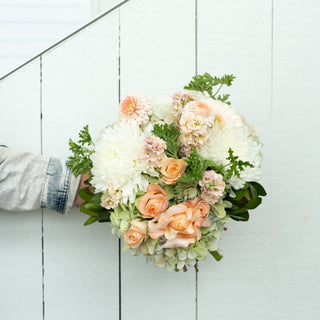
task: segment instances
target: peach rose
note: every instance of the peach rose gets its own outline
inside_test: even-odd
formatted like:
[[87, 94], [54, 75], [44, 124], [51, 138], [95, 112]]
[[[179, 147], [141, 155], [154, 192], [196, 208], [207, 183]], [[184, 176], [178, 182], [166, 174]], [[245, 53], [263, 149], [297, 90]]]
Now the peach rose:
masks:
[[147, 225], [147, 221], [139, 221], [138, 219], [134, 219], [129, 223], [131, 223], [131, 227], [124, 233], [124, 242], [129, 246], [132, 248], [137, 248], [143, 241], [147, 239], [147, 230], [148, 226]]
[[162, 189], [159, 185], [153, 184], [149, 184], [147, 188], [147, 193], [140, 199], [137, 207], [140, 212], [142, 213], [142, 217], [145, 218], [156, 218], [160, 213], [165, 212], [169, 205], [169, 203], [166, 197], [166, 193], [164, 189]]
[[193, 212], [193, 215], [194, 223], [197, 228], [204, 227], [209, 227], [211, 224], [210, 219], [208, 218], [210, 211], [210, 205], [205, 201], [197, 197], [194, 199], [184, 203], [188, 208], [192, 208]]
[[193, 216], [193, 208], [189, 207], [184, 204], [179, 204], [171, 207], [164, 213], [160, 214], [158, 221], [152, 220], [148, 222], [149, 230], [149, 234], [152, 239], [156, 239], [163, 236], [167, 239], [167, 241], [164, 246], [164, 248], [174, 248], [183, 247], [185, 248], [194, 243], [201, 238], [201, 233], [194, 223], [196, 217]]
[[198, 218], [195, 222], [198, 228], [203, 227], [208, 227], [212, 224], [211, 223], [208, 217], [210, 212], [210, 206], [207, 202], [203, 200], [199, 200], [195, 206], [194, 208], [194, 212], [193, 213], [195, 217], [199, 217]]
[[163, 173], [162, 181], [167, 184], [176, 184], [178, 178], [182, 177], [181, 176], [184, 172], [187, 166], [187, 162], [185, 160], [172, 158], [167, 158], [163, 161], [161, 171], [162, 175]]

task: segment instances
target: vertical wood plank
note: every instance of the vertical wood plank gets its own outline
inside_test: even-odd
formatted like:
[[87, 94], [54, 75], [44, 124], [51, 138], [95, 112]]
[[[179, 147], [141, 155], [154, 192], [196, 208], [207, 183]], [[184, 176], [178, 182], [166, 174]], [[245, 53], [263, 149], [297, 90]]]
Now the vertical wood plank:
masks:
[[[35, 211], [19, 213], [0, 211], [0, 247], [1, 257], [0, 280], [0, 319], [26, 319], [26, 315], [31, 318], [37, 320], [42, 319], [42, 266], [41, 257], [42, 253], [41, 244], [41, 211]], [[0, 143], [8, 146], [15, 151], [27, 151], [40, 154], [40, 63], [39, 58], [14, 74], [0, 82]]]
[[[122, 98], [127, 94], [138, 91], [151, 98], [156, 98], [160, 96], [170, 96], [175, 92], [182, 89], [195, 73], [195, 9], [193, 0], [132, 1], [120, 10], [121, 24], [121, 94]], [[130, 252], [126, 252], [121, 255], [121, 271], [122, 319], [150, 319], [154, 320], [161, 319], [195, 319], [195, 273], [192, 268], [186, 273], [170, 273], [165, 269], [157, 269], [152, 263], [146, 264], [144, 256], [135, 257], [131, 256]]]
[[0, 78], [4, 75], [41, 52], [81, 26], [90, 20], [90, 0], [84, 0], [80, 1], [74, 0], [32, 0], [24, 1], [2, 0], [0, 3], [0, 20], [1, 24], [0, 31]]
[[[230, 0], [218, 1], [198, 0], [198, 73], [207, 72], [220, 76], [225, 73], [233, 73], [237, 78], [232, 87], [224, 89], [230, 94], [233, 108], [244, 115], [248, 121], [255, 125], [265, 146], [263, 150], [265, 156], [263, 168], [264, 172], [263, 183], [270, 192], [271, 184], [271, 100], [271, 1], [260, 1], [248, 0], [242, 1]], [[263, 205], [253, 212], [249, 222], [245, 223], [232, 222], [227, 225], [228, 231], [223, 233], [220, 245], [224, 259], [218, 263], [208, 256], [208, 262], [200, 264], [199, 283], [199, 320], [208, 319], [212, 317], [222, 319], [270, 319], [270, 270], [271, 248], [270, 235], [271, 213], [271, 198], [263, 200]]]
[[122, 2], [122, 0], [91, 0], [91, 15], [93, 18], [102, 14], [106, 11], [109, 10]]
[[[117, 119], [118, 89], [118, 14], [115, 12], [90, 26], [47, 53], [43, 57], [43, 106], [43, 136], [44, 154], [65, 158], [69, 155], [68, 148], [69, 136], [77, 140], [79, 131], [85, 124], [89, 124], [89, 129], [95, 139], [101, 129]], [[74, 210], [66, 217], [46, 212], [44, 218], [45, 262], [45, 297], [46, 319], [116, 319], [118, 315], [118, 240], [112, 235], [108, 224], [96, 224], [86, 227], [82, 226], [87, 217], [78, 211]]]
[[273, 253], [272, 262], [272, 319], [320, 319], [320, 295], [318, 290], [320, 261], [320, 235], [319, 230], [320, 220], [317, 191], [320, 177], [319, 164], [320, 150], [319, 145], [320, 129], [319, 124], [320, 112], [318, 100], [320, 77], [319, 73], [320, 67], [319, 53], [320, 24], [319, 20], [320, 8], [318, 1], [274, 1], [274, 93], [273, 140], [274, 144], [273, 157], [274, 178], [272, 240]]

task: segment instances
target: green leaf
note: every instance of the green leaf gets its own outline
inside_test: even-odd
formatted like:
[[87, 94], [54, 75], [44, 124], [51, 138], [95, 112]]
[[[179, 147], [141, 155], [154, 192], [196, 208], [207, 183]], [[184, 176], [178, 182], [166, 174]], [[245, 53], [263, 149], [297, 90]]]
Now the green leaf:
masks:
[[244, 191], [241, 189], [237, 190], [234, 190], [234, 192], [236, 196], [234, 198], [230, 198], [235, 201], [240, 200], [242, 199], [244, 195]]
[[214, 212], [219, 219], [221, 219], [225, 217], [226, 216], [226, 212], [225, 207], [223, 204], [217, 204], [213, 206], [212, 205], [212, 210], [213, 208]]
[[235, 215], [231, 214], [229, 214], [230, 218], [231, 218], [236, 221], [248, 221], [249, 219], [249, 212], [247, 211], [245, 212], [244, 212], [240, 214]]
[[[221, 95], [217, 96], [218, 92], [220, 91], [223, 86], [223, 85], [230, 86], [235, 78], [235, 76], [231, 75], [224, 75], [224, 76], [220, 78], [211, 76], [209, 73], [205, 73], [202, 75], [197, 75], [193, 77], [189, 84], [184, 87], [185, 89], [189, 90], [198, 91], [204, 94], [207, 93], [212, 99], [219, 100], [226, 103], [231, 104], [229, 103], [231, 102], [227, 101], [230, 95], [228, 94]], [[215, 93], [213, 93], [213, 88], [218, 85], [220, 85], [219, 86]]]
[[73, 155], [69, 157], [67, 165], [71, 168], [72, 172], [76, 177], [80, 175], [91, 171], [92, 166], [92, 162], [90, 156], [94, 153], [92, 140], [88, 130], [88, 124], [80, 131], [78, 143], [76, 143], [69, 138], [69, 148]]
[[222, 255], [217, 251], [209, 251], [212, 256], [217, 260], [215, 261], [220, 261], [223, 257], [223, 255]]
[[251, 194], [251, 198], [253, 198], [253, 199], [258, 197], [257, 191], [250, 183], [249, 185], [249, 189]]
[[[157, 184], [159, 179], [158, 177], [153, 177], [149, 175], [145, 174], [142, 175], [148, 180], [149, 184]], [[144, 191], [143, 193], [145, 193]]]
[[197, 185], [199, 181], [195, 179], [191, 178], [186, 181], [178, 179], [177, 185], [176, 183], [174, 190], [173, 188], [174, 195], [178, 195], [182, 193], [185, 190], [189, 188], [195, 188]]
[[96, 216], [97, 218], [98, 214], [96, 211], [91, 210], [87, 208], [88, 202], [86, 202], [82, 204], [80, 210], [82, 212], [86, 214], [92, 216]]
[[265, 190], [262, 185], [256, 182], [249, 182], [249, 184], [253, 187], [254, 187], [257, 192], [258, 196], [266, 196], [267, 194]]
[[97, 217], [90, 216], [92, 217], [90, 217], [86, 220], [84, 224], [85, 226], [88, 225], [89, 225], [99, 220], [98, 219]]
[[252, 198], [252, 200], [244, 206], [246, 207], [246, 208], [250, 210], [254, 209], [260, 205], [262, 201], [263, 200], [259, 197], [255, 197], [257, 198]]
[[184, 89], [202, 92], [203, 93], [207, 92], [210, 96], [212, 95], [213, 87], [214, 86], [216, 86], [219, 82], [214, 80], [214, 79], [209, 73], [205, 73], [202, 75], [197, 75], [193, 77], [189, 84], [184, 87]]
[[98, 215], [98, 220], [100, 223], [105, 222], [110, 222], [110, 215], [112, 211], [113, 210], [107, 210], [103, 212], [100, 212]]
[[90, 202], [84, 204], [85, 209], [90, 210], [96, 212], [101, 212], [106, 210], [105, 208], [101, 207], [100, 203], [99, 205], [95, 205], [94, 203]]
[[232, 215], [238, 215], [243, 213], [247, 211], [247, 209], [245, 205], [240, 206], [242, 207], [238, 206], [233, 206], [232, 208], [227, 210], [227, 214]]
[[188, 182], [194, 183], [199, 181], [202, 180], [204, 171], [205, 171], [209, 168], [215, 171], [215, 172], [219, 172], [219, 169], [221, 169], [214, 161], [203, 158], [198, 152], [196, 148], [193, 148], [192, 152], [190, 154], [187, 158], [186, 161], [188, 164], [185, 171], [186, 175], [183, 176], [177, 181], [185, 183], [190, 183]]
[[247, 203], [251, 201], [252, 196], [250, 191], [247, 187], [247, 189], [243, 190], [243, 200]]
[[100, 206], [97, 206], [90, 202], [86, 202], [82, 204], [81, 207], [80, 211], [86, 214], [91, 216], [95, 216], [97, 217], [99, 213], [100, 213], [107, 210], [106, 209]]
[[79, 136], [79, 143], [82, 145], [86, 144], [91, 145], [93, 145], [92, 139], [88, 129], [88, 125], [87, 125], [80, 131]]
[[234, 152], [230, 147], [228, 151], [229, 156], [226, 158], [228, 159], [230, 164], [228, 169], [227, 170], [227, 174], [228, 178], [231, 178], [233, 175], [237, 177], [240, 177], [240, 172], [244, 170], [245, 167], [249, 167], [253, 168], [254, 166], [250, 163], [247, 161], [241, 161], [243, 160], [239, 159], [239, 156], [236, 156], [233, 154]]
[[233, 75], [225, 75], [220, 79], [220, 83], [224, 84], [228, 86], [231, 86], [232, 84], [232, 83], [236, 77]]
[[89, 187], [85, 187], [83, 188], [79, 191], [79, 195], [82, 199], [86, 201], [90, 201], [93, 198], [94, 194], [90, 191]]
[[208, 168], [208, 164], [207, 160], [202, 157], [194, 147], [191, 153], [186, 160], [188, 164], [186, 171], [187, 176], [189, 176], [193, 179], [198, 181], [202, 180], [204, 171]]
[[166, 148], [165, 153], [168, 157], [177, 158], [178, 158], [178, 152], [180, 147], [180, 143], [178, 139], [180, 134], [180, 132], [178, 128], [173, 124], [170, 125], [166, 124], [155, 124], [154, 127], [153, 131], [152, 131], [154, 135], [162, 139], [166, 142]]
[[166, 196], [167, 200], [171, 200], [174, 196], [175, 192], [174, 194], [174, 186], [170, 185], [166, 185], [162, 188], [166, 191]]
[[230, 96], [230, 94], [225, 94], [222, 96], [220, 95], [216, 97], [216, 100], [219, 100], [226, 103], [230, 105], [230, 102], [227, 101]]
[[98, 207], [101, 207], [101, 201], [102, 193], [98, 193], [100, 194], [96, 194], [91, 200], [94, 205]]

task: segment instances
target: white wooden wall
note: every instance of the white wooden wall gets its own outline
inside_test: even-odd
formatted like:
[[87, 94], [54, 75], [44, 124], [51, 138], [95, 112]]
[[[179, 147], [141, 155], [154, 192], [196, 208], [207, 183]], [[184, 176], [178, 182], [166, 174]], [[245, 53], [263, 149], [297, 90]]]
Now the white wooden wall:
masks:
[[55, 43], [89, 21], [90, 17], [90, 12], [91, 0], [0, 0], [0, 77], [1, 77]]
[[91, 0], [91, 13], [92, 17], [96, 17], [100, 15], [109, 10], [117, 5], [123, 1], [121, 0]]
[[230, 223], [220, 244], [225, 259], [218, 263], [211, 259], [199, 264], [200, 272], [172, 273], [145, 264], [144, 257], [132, 257], [129, 252], [124, 253], [106, 223], [82, 227], [86, 217], [75, 210], [65, 217], [51, 212], [0, 213], [0, 320], [140, 319], [144, 320], [173, 319], [205, 320], [210, 319], [273, 320], [320, 319], [320, 231], [320, 213], [318, 207], [319, 158], [320, 110], [318, 103], [320, 61], [318, 57], [320, 30], [320, 5], [318, 1], [272, 0], [129, 0], [97, 21], [35, 59], [27, 65], [0, 81], [0, 141], [17, 150], [27, 150], [63, 158], [68, 156], [68, 137], [76, 138], [83, 124], [89, 124], [95, 138], [101, 128], [117, 119], [117, 101], [127, 93], [138, 91], [152, 97], [171, 94], [189, 81], [193, 74], [207, 71], [213, 74], [233, 73], [238, 77], [230, 91], [234, 108], [244, 114], [257, 128], [264, 143], [264, 183], [269, 194], [247, 223]]

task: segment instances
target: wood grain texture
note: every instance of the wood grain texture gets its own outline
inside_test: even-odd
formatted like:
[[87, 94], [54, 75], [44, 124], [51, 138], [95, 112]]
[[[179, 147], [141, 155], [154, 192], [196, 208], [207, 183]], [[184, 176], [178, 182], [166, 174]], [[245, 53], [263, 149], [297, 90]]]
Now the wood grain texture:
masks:
[[89, 21], [90, 17], [90, 0], [57, 0], [59, 1], [51, 0], [21, 0], [17, 1], [9, 0], [0, 0], [0, 78], [4, 75], [46, 49], [50, 46]]
[[[42, 319], [42, 263], [41, 258], [42, 254], [41, 243], [41, 211], [21, 212], [10, 212], [0, 211], [0, 247], [1, 257], [0, 280], [0, 319], [26, 319], [26, 315], [32, 319], [38, 320]], [[40, 154], [40, 63], [38, 59], [32, 63], [26, 66], [0, 83], [0, 143], [4, 144], [17, 151], [29, 151]]]
[[[68, 148], [69, 137], [77, 140], [79, 131], [85, 124], [89, 124], [90, 131], [95, 139], [102, 128], [111, 123], [117, 119], [118, 89], [118, 13], [113, 14], [85, 29], [80, 33], [47, 53], [43, 56], [42, 71], [42, 84], [43, 136], [44, 154], [65, 158], [69, 155]], [[112, 235], [108, 224], [96, 224], [86, 227], [82, 226], [87, 217], [75, 209], [66, 217], [47, 212], [44, 221], [45, 259], [45, 297], [46, 319], [101, 319], [105, 318], [116, 319], [118, 312], [118, 240]]]
[[[131, 1], [120, 11], [121, 35], [121, 97], [134, 92], [140, 92], [151, 98], [166, 95], [171, 95], [182, 88], [195, 73], [195, 15], [194, 1], [168, 0], [163, 1], [146, 0], [142, 1]], [[195, 319], [195, 273], [192, 267], [187, 273], [169, 273], [166, 269], [162, 270], [155, 267], [151, 263], [146, 264], [144, 256], [132, 257], [130, 253], [125, 251], [122, 255], [121, 271], [122, 319], [147, 319], [154, 320], [166, 318], [171, 319]]]
[[[318, 56], [320, 29], [320, 6], [316, 0], [306, 2], [285, 0], [273, 1], [197, 0], [197, 11], [194, 0], [130, 0], [126, 5], [61, 44], [42, 57], [42, 87], [40, 87], [40, 59], [35, 61], [0, 82], [0, 141], [17, 150], [28, 150], [40, 154], [40, 95], [42, 95], [43, 127], [43, 148], [45, 154], [63, 158], [68, 156], [68, 137], [76, 139], [78, 131], [88, 123], [95, 139], [100, 129], [116, 120], [119, 89], [122, 98], [129, 93], [138, 91], [152, 98], [161, 95], [170, 95], [190, 80], [198, 66], [198, 73], [209, 72], [213, 74], [232, 73], [238, 77], [229, 90], [233, 107], [255, 125], [264, 144], [263, 182], [269, 194], [262, 206], [255, 210], [248, 223], [230, 223], [220, 243], [224, 259], [218, 263], [211, 258], [199, 264], [198, 282], [192, 269], [187, 273], [170, 273], [145, 263], [144, 257], [132, 257], [129, 252], [121, 253], [120, 269], [118, 263], [118, 242], [106, 223], [81, 227], [86, 217], [74, 210], [66, 217], [45, 211], [44, 220], [44, 286], [45, 320], [119, 319], [119, 285], [121, 290], [121, 319], [181, 319], [204, 320], [218, 318], [222, 320], [236, 319], [271, 320], [296, 319], [316, 320], [320, 318], [319, 289], [320, 219], [317, 190], [320, 174], [318, 169], [320, 128], [318, 124], [320, 113], [317, 103], [320, 64]], [[0, 319], [42, 319], [41, 212], [21, 213], [0, 212], [0, 249], [2, 255], [0, 277]], [[120, 15], [120, 89], [118, 85], [118, 52], [119, 11]]]
[[272, 292], [271, 309], [272, 319], [320, 319], [320, 295], [318, 290], [320, 261], [320, 235], [319, 231], [320, 221], [320, 211], [318, 205], [318, 184], [320, 177], [319, 164], [320, 150], [319, 145], [320, 129], [319, 125], [320, 113], [318, 97], [320, 78], [319, 72], [320, 68], [319, 51], [320, 26], [319, 19], [320, 9], [318, 1], [274, 1], [274, 107], [273, 116], [273, 138], [274, 146], [272, 151], [273, 161], [273, 203], [272, 246], [273, 250], [272, 261]]
[[[207, 71], [215, 75], [221, 75], [225, 73], [232, 73], [237, 77], [232, 87], [223, 89], [227, 93], [231, 93], [232, 108], [244, 115], [249, 122], [255, 125], [264, 144], [264, 169], [263, 183], [270, 192], [272, 167], [270, 154], [271, 136], [271, 31], [272, 13], [270, 1], [224, 1], [214, 2], [207, 0], [198, 0], [198, 70], [200, 74]], [[217, 264], [210, 256], [208, 262], [200, 264], [199, 283], [199, 297], [198, 302], [199, 320], [208, 319], [212, 316], [221, 319], [269, 319], [270, 309], [270, 285], [271, 233], [270, 229], [271, 221], [271, 202], [268, 198], [263, 201], [263, 205], [253, 212], [248, 223], [231, 222], [227, 225], [228, 231], [223, 232], [220, 247], [224, 256], [223, 260]]]

